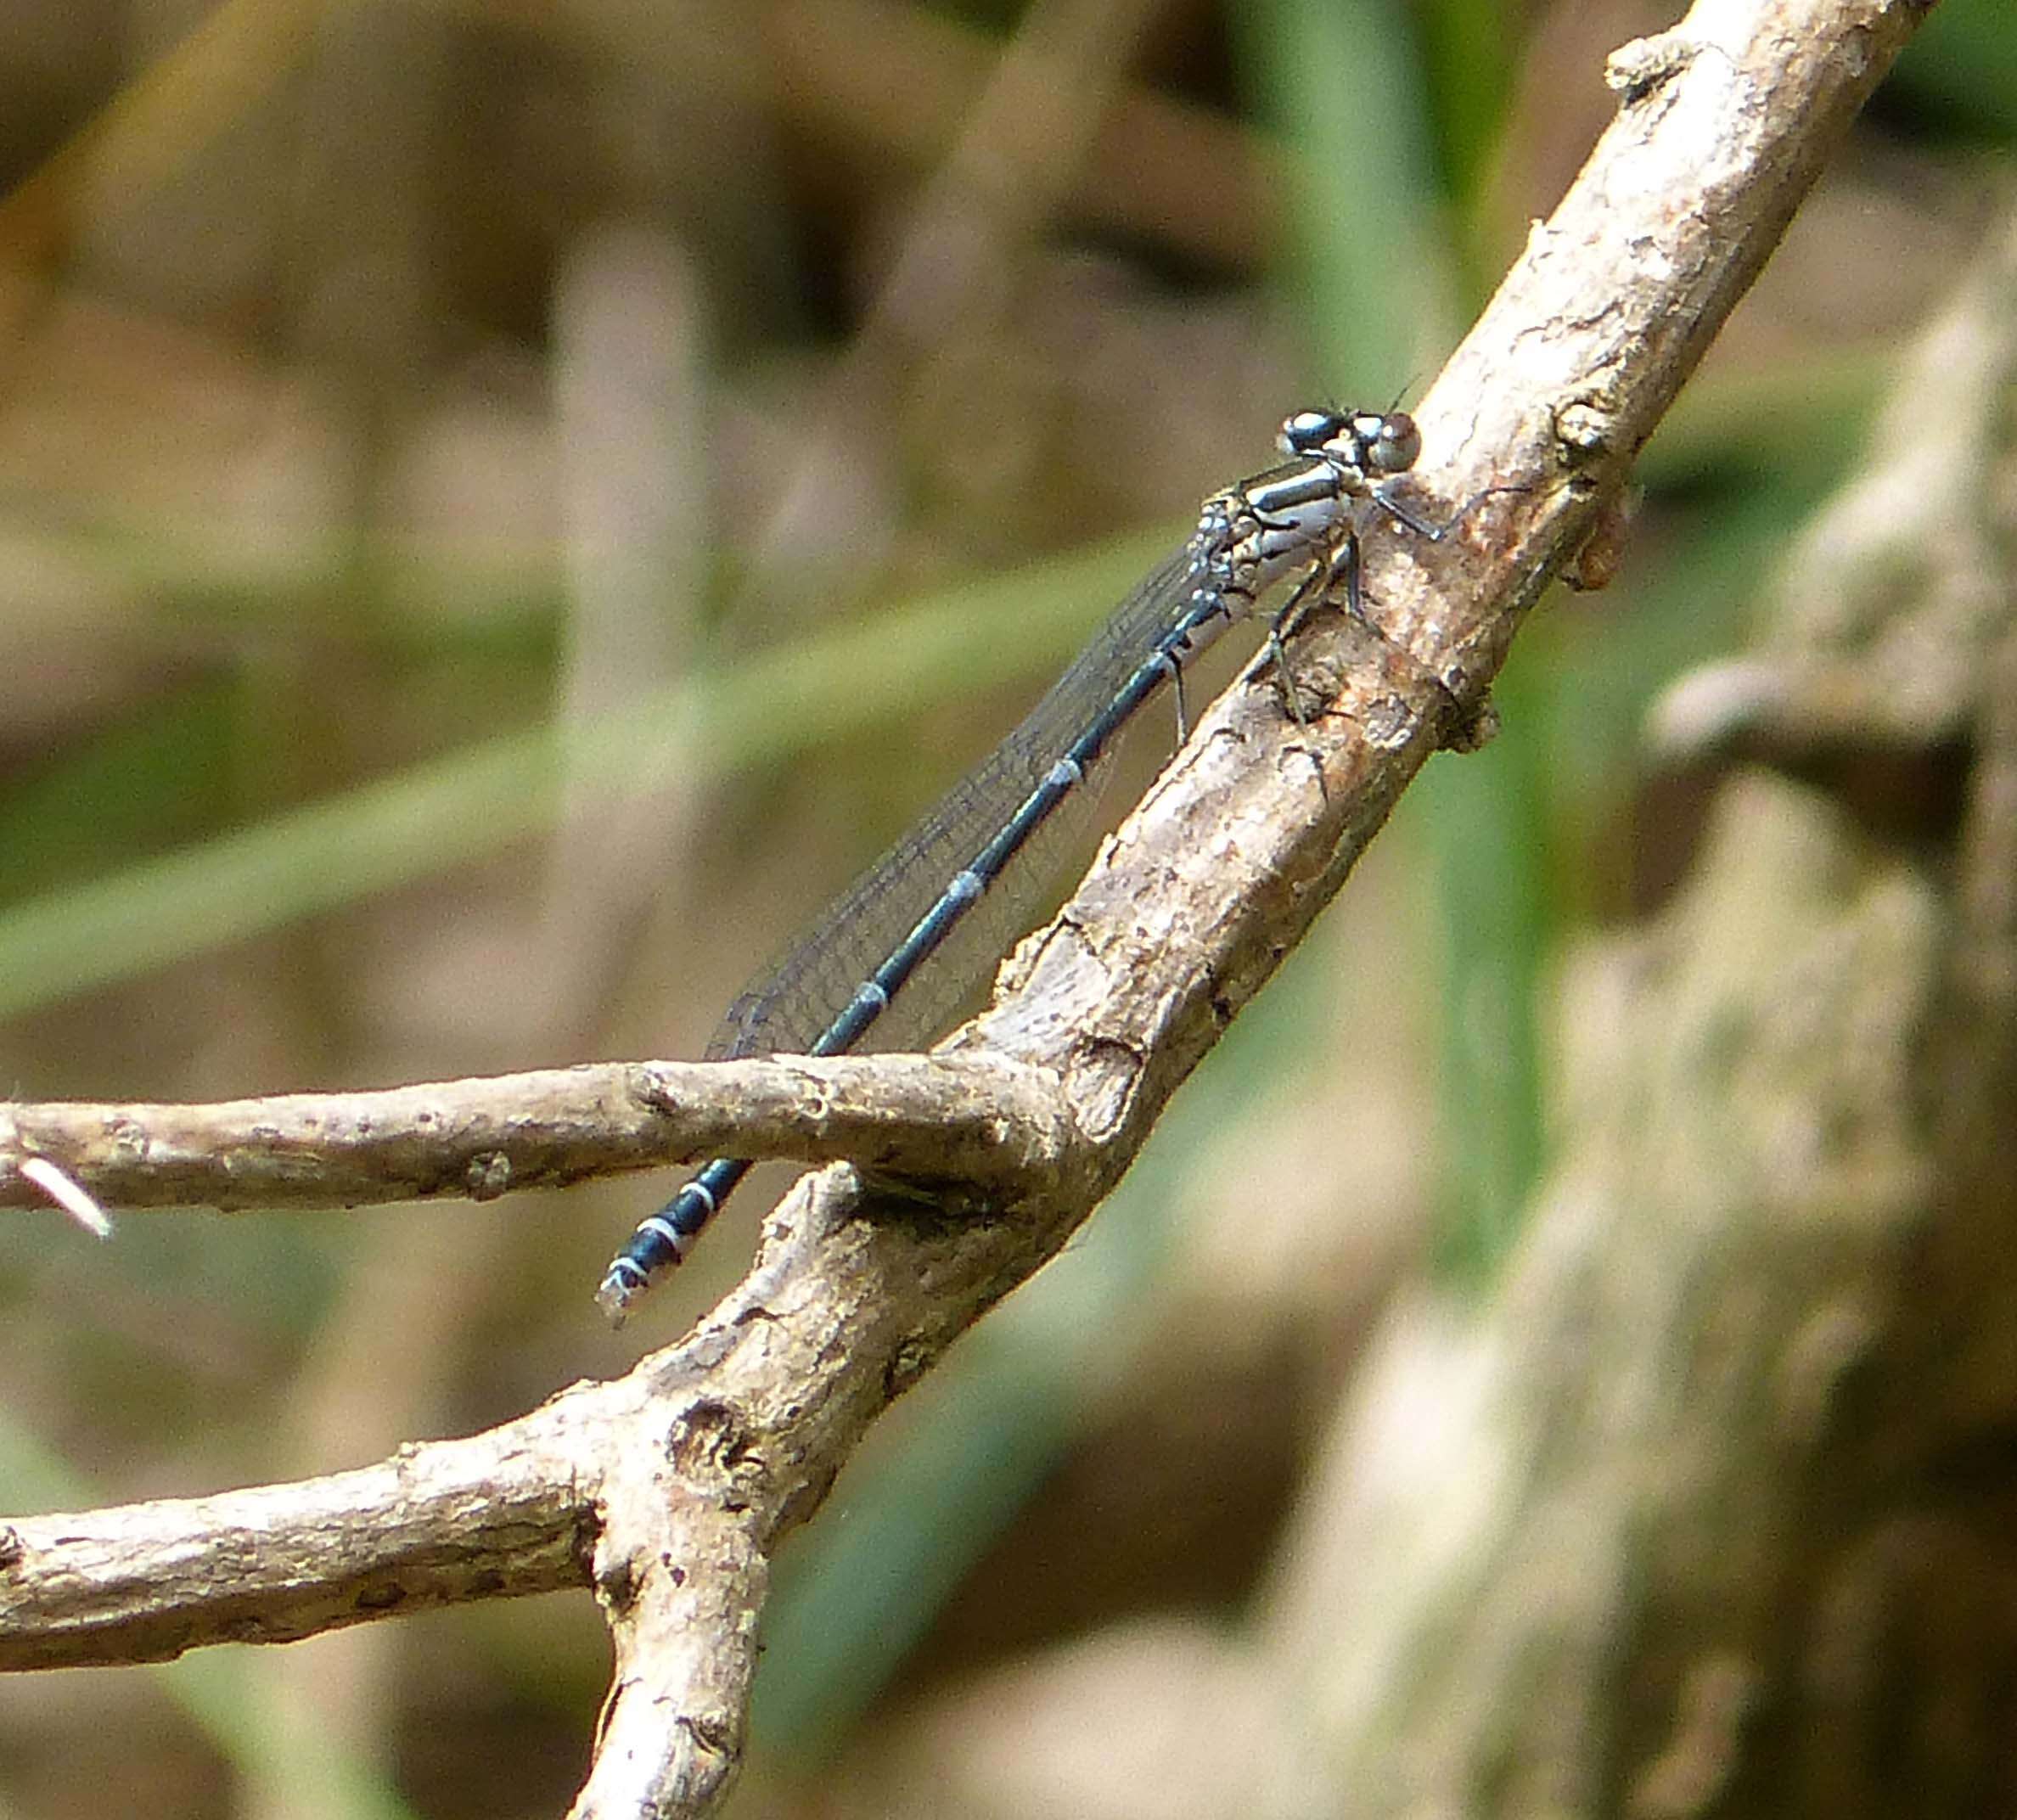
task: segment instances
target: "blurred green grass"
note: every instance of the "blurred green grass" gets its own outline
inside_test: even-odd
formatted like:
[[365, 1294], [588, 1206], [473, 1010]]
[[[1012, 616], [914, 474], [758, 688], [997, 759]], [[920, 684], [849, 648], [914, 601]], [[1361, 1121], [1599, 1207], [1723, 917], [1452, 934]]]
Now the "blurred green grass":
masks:
[[[1183, 532], [1123, 537], [1071, 559], [957, 588], [683, 682], [577, 736], [545, 723], [489, 738], [241, 828], [211, 831], [168, 851], [79, 882], [31, 890], [0, 913], [0, 1015], [18, 1015], [380, 894], [437, 878], [552, 832], [569, 789], [635, 793], [679, 780], [709, 786], [759, 767], [784, 764], [935, 700], [1055, 670], [1094, 622], [1087, 603], [1114, 599]], [[228, 690], [206, 685], [136, 725], [115, 728], [0, 801], [0, 821], [15, 851], [57, 875], [197, 815], [205, 790], [214, 801], [230, 743]], [[997, 635], [1012, 619], [1017, 639]]]

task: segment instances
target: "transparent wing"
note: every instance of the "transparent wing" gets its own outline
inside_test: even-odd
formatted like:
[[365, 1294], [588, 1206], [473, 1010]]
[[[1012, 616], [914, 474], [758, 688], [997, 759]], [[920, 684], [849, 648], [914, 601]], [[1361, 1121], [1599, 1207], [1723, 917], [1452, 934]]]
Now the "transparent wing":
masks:
[[[706, 1051], [710, 1059], [806, 1050], [846, 1008], [861, 986], [944, 893], [953, 877], [977, 855], [1191, 608], [1197, 583], [1196, 563], [1188, 543], [1149, 572], [1017, 727], [871, 866], [757, 983], [735, 1000]], [[986, 916], [973, 917], [994, 939], [951, 941], [924, 963], [872, 1030], [877, 1045], [926, 1039], [1008, 943], [1015, 921], [1045, 882], [1042, 858], [1062, 845], [1048, 827], [1042, 839], [1032, 840], [986, 893]], [[1090, 789], [1072, 793], [1092, 802]]]

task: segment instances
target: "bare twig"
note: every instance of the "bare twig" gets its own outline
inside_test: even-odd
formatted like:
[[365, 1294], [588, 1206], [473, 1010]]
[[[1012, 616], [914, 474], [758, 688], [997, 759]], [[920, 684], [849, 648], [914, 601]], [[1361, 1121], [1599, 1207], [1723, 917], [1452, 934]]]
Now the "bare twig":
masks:
[[379, 1465], [295, 1483], [56, 1517], [22, 1518], [0, 1528], [0, 1669], [20, 1669], [171, 1659], [190, 1648], [224, 1641], [285, 1642], [370, 1619], [469, 1599], [581, 1584], [594, 1528], [593, 1449], [610, 1435], [618, 1385], [568, 1390], [531, 1414], [475, 1437], [406, 1448]]
[[[1429, 485], [1452, 505], [1504, 486], [1438, 547], [1382, 539], [1372, 576], [1385, 637], [1323, 614], [1296, 638], [1295, 674], [1332, 701], [1302, 725], [1284, 716], [1272, 675], [1252, 675], [1228, 695], [1111, 843], [1061, 917], [1020, 952], [995, 1008], [953, 1040], [949, 1057], [1010, 1056], [1053, 1082], [1053, 1128], [1070, 1135], [1049, 1166], [986, 1196], [986, 1214], [949, 1222], [874, 1194], [848, 1168], [809, 1177], [772, 1219], [753, 1272], [690, 1336], [614, 1384], [568, 1391], [534, 1415], [473, 1440], [416, 1448], [372, 1472], [226, 1497], [18, 1523], [0, 1538], [0, 1662], [135, 1660], [228, 1634], [295, 1634], [406, 1604], [559, 1583], [582, 1572], [578, 1546], [593, 1532], [593, 1579], [618, 1637], [620, 1667], [579, 1814], [700, 1813], [712, 1806], [739, 1761], [755, 1619], [778, 1538], [814, 1511], [870, 1420], [977, 1317], [1059, 1249], [1121, 1172], [1171, 1093], [1307, 928], [1421, 764], [1457, 727], [1449, 694], [1476, 711], [1527, 607], [1569, 554], [1774, 242], [1830, 149], [1924, 10], [1897, 0], [1717, 0], [1618, 64], [1624, 110], [1422, 407]], [[122, 1565], [89, 1622], [74, 1616], [116, 1549]], [[410, 1481], [447, 1488], [438, 1497], [396, 1495]]]
[[1042, 1166], [1063, 1147], [1055, 1086], [999, 1056], [791, 1058], [728, 1062], [605, 1064], [355, 1093], [268, 1096], [205, 1104], [49, 1103], [0, 1105], [0, 1206], [42, 1205], [49, 1194], [30, 1166], [49, 1162], [103, 1201], [121, 1207], [310, 1208], [357, 1205], [451, 1195], [491, 1200], [512, 1189], [553, 1187], [720, 1154], [820, 1162], [846, 1159], [896, 1177], [992, 1184]]

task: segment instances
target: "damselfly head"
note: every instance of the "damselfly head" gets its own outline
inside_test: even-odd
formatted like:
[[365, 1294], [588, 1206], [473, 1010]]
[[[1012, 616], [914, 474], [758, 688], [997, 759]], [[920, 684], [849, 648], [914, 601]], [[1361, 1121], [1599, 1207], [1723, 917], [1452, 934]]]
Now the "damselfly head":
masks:
[[1277, 441], [1283, 453], [1293, 457], [1324, 458], [1368, 476], [1402, 473], [1413, 467], [1420, 452], [1420, 435], [1413, 418], [1406, 412], [1342, 412], [1305, 410], [1284, 419]]

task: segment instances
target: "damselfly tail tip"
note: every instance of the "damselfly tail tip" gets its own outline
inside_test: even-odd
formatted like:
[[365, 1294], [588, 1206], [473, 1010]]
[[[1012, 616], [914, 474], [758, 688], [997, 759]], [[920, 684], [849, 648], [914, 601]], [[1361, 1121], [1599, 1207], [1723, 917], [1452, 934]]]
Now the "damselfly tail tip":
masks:
[[643, 1284], [632, 1283], [621, 1270], [613, 1267], [604, 1277], [596, 1293], [596, 1300], [613, 1329], [621, 1329], [625, 1324], [631, 1302], [642, 1289]]

